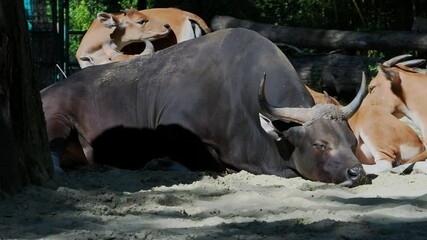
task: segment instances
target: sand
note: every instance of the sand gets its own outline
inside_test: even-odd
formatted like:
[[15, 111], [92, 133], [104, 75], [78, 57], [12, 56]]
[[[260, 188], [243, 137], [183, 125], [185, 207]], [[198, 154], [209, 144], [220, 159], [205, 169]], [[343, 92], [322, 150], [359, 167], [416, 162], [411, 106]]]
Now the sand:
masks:
[[201, 172], [150, 171], [132, 171], [110, 168], [98, 169], [94, 167], [89, 167], [76, 171], [72, 171], [57, 177], [42, 186], [29, 186], [16, 196], [0, 201], [0, 238], [89, 239], [427, 239], [427, 174], [417, 173], [404, 176], [388, 172], [380, 175], [371, 184], [350, 188], [296, 178], [290, 179], [264, 175], [254, 175], [244, 171], [224, 176]]

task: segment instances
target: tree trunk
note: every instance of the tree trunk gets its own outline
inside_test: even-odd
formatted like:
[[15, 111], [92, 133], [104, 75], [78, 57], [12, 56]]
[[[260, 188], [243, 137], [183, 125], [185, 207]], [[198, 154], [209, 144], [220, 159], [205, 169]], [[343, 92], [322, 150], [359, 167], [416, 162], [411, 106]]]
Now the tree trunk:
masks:
[[312, 56], [293, 58], [288, 58], [296, 70], [302, 81], [306, 84], [319, 92], [326, 91], [332, 96], [337, 97], [340, 101], [347, 102], [351, 101], [357, 93], [361, 83], [362, 71], [366, 73], [367, 79], [371, 79], [368, 65], [378, 63], [378, 61], [364, 56], [351, 56], [340, 54], [329, 54], [331, 55]]
[[307, 48], [331, 50], [341, 49], [356, 50], [371, 50], [394, 51], [403, 51], [414, 50], [427, 51], [427, 34], [418, 33], [409, 31], [387, 31], [365, 32], [313, 29], [289, 27], [258, 23], [245, 20], [241, 20], [226, 16], [215, 16], [211, 22], [211, 29], [215, 31], [221, 29], [242, 27], [256, 31], [267, 38], [276, 43], [284, 43], [303, 48]]
[[52, 166], [49, 154], [44, 117], [41, 106], [41, 102], [30, 53], [28, 31], [24, 13], [23, 1], [9, 0], [0, 0], [0, 147], [0, 192], [14, 193], [27, 184], [40, 182], [52, 174]]

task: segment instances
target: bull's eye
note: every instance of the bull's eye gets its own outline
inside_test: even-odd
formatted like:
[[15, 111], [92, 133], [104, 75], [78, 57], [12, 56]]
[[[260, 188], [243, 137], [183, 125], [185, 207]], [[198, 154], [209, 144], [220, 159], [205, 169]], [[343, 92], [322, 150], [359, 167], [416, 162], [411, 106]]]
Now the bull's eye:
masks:
[[142, 25], [148, 22], [148, 20], [146, 19], [142, 19], [135, 22], [138, 24], [141, 24]]
[[315, 148], [320, 151], [325, 151], [327, 150], [327, 146], [325, 144], [321, 143], [315, 143], [313, 144], [314, 148]]
[[373, 93], [375, 88], [375, 86], [369, 86], [368, 91], [369, 93]]

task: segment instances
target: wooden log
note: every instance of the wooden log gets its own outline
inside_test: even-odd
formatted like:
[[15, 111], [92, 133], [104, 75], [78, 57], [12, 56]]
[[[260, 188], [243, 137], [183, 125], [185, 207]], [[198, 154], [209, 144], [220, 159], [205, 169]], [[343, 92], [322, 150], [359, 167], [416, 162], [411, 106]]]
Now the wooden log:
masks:
[[427, 18], [423, 17], [417, 17], [414, 21], [411, 30], [418, 33], [426, 33], [427, 31]]
[[254, 30], [276, 43], [284, 43], [303, 48], [323, 49], [330, 50], [340, 49], [357, 50], [370, 50], [397, 51], [418, 50], [423, 51], [427, 51], [427, 34], [408, 31], [383, 31], [363, 32], [301, 28], [290, 27], [259, 23], [226, 16], [215, 16], [211, 22], [211, 29], [215, 31], [221, 29], [242, 27]]
[[340, 101], [345, 102], [352, 100], [360, 86], [362, 71], [366, 73], [368, 81], [371, 77], [368, 66], [371, 64], [375, 64], [379, 61], [363, 56], [351, 56], [340, 54], [329, 54], [329, 55], [301, 57], [295, 58], [288, 58], [298, 73], [302, 81], [307, 85], [320, 92], [325, 90], [332, 96], [337, 97]]

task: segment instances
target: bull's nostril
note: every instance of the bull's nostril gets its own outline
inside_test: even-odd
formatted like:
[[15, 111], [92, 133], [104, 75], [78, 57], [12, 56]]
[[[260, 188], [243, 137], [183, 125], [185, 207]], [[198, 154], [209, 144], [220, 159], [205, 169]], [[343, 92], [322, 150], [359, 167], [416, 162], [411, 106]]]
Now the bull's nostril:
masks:
[[170, 28], [170, 25], [169, 24], [165, 24], [164, 27], [166, 28]]
[[360, 167], [362, 166], [355, 166], [353, 167], [348, 169], [347, 172], [347, 173], [350, 178], [355, 179], [359, 177], [361, 173], [362, 168]]

